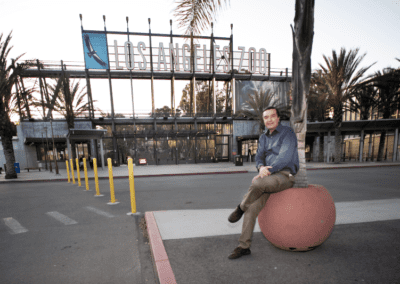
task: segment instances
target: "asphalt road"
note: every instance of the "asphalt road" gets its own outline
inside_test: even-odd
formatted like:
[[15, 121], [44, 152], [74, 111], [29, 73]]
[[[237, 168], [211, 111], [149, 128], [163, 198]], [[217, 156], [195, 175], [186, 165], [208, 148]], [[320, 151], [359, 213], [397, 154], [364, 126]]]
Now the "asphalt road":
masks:
[[[116, 198], [121, 204], [109, 206], [109, 184], [107, 180], [100, 181], [100, 190], [104, 197], [94, 198], [94, 182], [90, 181], [91, 192], [84, 192], [84, 188], [64, 182], [4, 184], [0, 186], [0, 283], [154, 283], [148, 246], [138, 227], [138, 218], [125, 215], [131, 210], [128, 179], [114, 179]], [[146, 178], [136, 178], [135, 183], [137, 206], [138, 212], [167, 210], [235, 208], [245, 193], [255, 173], [227, 174]], [[336, 202], [400, 198], [400, 167], [386, 167], [384, 168], [362, 168], [308, 171], [308, 180], [310, 184], [321, 184], [328, 189]], [[382, 257], [385, 253], [382, 249], [390, 250], [390, 245], [380, 247], [380, 251], [370, 251], [366, 257]], [[372, 237], [377, 223], [363, 225]], [[385, 225], [379, 231], [379, 243], [385, 242]], [[398, 221], [391, 221], [391, 229], [400, 232]], [[393, 261], [400, 261], [398, 257], [394, 256]], [[390, 254], [394, 253], [393, 247]]]

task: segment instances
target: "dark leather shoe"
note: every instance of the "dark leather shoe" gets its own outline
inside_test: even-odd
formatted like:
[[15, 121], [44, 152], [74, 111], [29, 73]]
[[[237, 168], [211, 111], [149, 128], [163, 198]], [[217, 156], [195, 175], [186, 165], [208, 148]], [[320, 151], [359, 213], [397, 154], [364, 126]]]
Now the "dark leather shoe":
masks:
[[236, 259], [244, 255], [247, 255], [251, 254], [251, 253], [250, 249], [244, 249], [240, 247], [238, 247], [227, 257], [230, 259]]
[[241, 210], [240, 205], [238, 205], [236, 209], [232, 212], [228, 218], [228, 220], [229, 222], [234, 223], [240, 220], [242, 216], [244, 213], [245, 212]]

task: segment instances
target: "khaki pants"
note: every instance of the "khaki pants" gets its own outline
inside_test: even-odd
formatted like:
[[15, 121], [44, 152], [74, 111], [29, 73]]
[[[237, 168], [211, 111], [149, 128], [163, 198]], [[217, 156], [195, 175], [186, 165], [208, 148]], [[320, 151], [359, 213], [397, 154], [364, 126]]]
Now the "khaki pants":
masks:
[[241, 202], [240, 206], [244, 212], [244, 216], [241, 237], [240, 235], [239, 242], [240, 242], [239, 246], [246, 249], [250, 247], [256, 219], [260, 211], [262, 210], [271, 194], [279, 192], [292, 187], [295, 180], [295, 176], [289, 176], [290, 173], [286, 171], [281, 171], [265, 177], [256, 179], [251, 185], [248, 191]]

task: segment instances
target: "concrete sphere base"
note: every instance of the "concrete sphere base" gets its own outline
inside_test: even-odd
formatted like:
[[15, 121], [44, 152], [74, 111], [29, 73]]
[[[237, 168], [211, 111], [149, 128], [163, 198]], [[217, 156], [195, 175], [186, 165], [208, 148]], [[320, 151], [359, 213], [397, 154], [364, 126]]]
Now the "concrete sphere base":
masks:
[[334, 227], [336, 216], [336, 208], [332, 197], [326, 188], [320, 185], [309, 185], [308, 188], [291, 188], [275, 194], [271, 194], [264, 207], [261, 211], [258, 218], [259, 225], [265, 237], [275, 246], [281, 249], [292, 251], [306, 251], [311, 250], [320, 245], [329, 237]]

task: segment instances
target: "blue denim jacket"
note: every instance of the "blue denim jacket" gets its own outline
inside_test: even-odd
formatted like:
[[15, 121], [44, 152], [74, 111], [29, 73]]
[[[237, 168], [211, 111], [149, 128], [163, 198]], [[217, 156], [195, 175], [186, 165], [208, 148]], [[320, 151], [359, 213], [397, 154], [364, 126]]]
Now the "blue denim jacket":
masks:
[[287, 126], [283, 126], [280, 122], [274, 132], [270, 134], [268, 128], [264, 133], [260, 135], [258, 148], [255, 160], [256, 160], [256, 168], [260, 165], [267, 166], [272, 166], [269, 170], [272, 173], [278, 172], [283, 170], [290, 171], [290, 173], [294, 175], [298, 172], [299, 168], [298, 147], [297, 142], [297, 138], [292, 128]]

